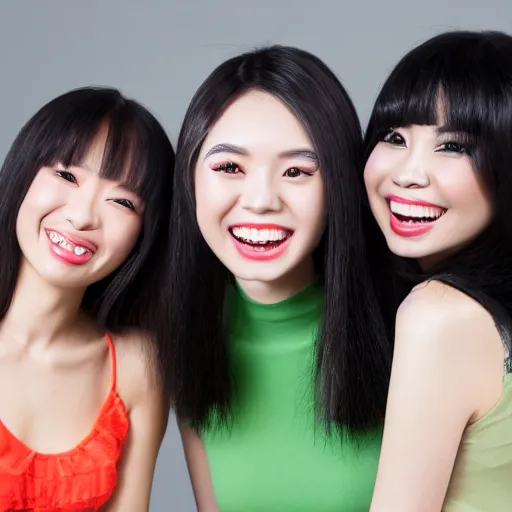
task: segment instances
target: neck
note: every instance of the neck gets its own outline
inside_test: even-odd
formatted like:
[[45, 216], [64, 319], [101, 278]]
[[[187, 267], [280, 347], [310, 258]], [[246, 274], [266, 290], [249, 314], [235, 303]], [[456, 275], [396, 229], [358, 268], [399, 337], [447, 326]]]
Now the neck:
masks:
[[80, 306], [85, 292], [84, 288], [78, 289], [74, 288], [66, 289], [56, 287], [41, 278], [25, 260], [21, 265], [19, 275], [10, 305], [0, 325], [1, 335], [7, 335], [18, 343], [27, 346], [36, 344], [42, 347], [47, 346], [77, 325], [82, 318]]
[[280, 278], [272, 281], [245, 280], [237, 278], [237, 282], [245, 294], [253, 301], [263, 304], [271, 304], [280, 302], [287, 299], [300, 291], [311, 283], [315, 277], [313, 258], [309, 257], [291, 271]]

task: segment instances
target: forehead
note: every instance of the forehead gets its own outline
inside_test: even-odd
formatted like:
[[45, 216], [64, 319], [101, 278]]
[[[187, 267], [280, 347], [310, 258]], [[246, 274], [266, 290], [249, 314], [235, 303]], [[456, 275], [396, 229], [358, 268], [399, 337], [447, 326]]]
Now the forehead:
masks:
[[296, 148], [313, 148], [310, 139], [301, 123], [284, 103], [270, 94], [259, 91], [251, 91], [237, 99], [229, 106], [210, 131], [203, 145], [203, 152], [208, 150], [212, 145], [220, 143], [229, 143], [246, 148], [251, 152], [277, 153]]

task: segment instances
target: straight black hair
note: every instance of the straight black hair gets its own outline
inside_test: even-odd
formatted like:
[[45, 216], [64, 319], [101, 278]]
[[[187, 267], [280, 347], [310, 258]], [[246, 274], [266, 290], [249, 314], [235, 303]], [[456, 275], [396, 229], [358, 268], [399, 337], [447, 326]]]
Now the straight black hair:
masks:
[[[232, 394], [237, 385], [232, 380], [226, 346], [224, 307], [225, 287], [231, 277], [203, 239], [196, 220], [194, 192], [194, 172], [201, 146], [212, 127], [229, 105], [250, 90], [264, 91], [282, 101], [299, 120], [309, 135], [317, 155], [324, 182], [327, 217], [326, 231], [314, 255], [318, 273], [325, 286], [325, 303], [317, 347], [317, 402], [319, 414], [329, 430], [333, 427], [349, 432], [355, 432], [374, 425], [383, 419], [392, 351], [390, 343], [391, 315], [386, 323], [376, 289], [387, 294], [389, 286], [377, 286], [377, 274], [383, 284], [388, 275], [371, 265], [365, 240], [365, 216], [368, 212], [360, 166], [362, 143], [361, 128], [354, 108], [344, 88], [325, 64], [312, 54], [292, 47], [274, 46], [236, 56], [215, 69], [197, 91], [187, 111], [178, 141], [173, 215], [170, 285], [173, 291], [173, 301], [170, 307], [170, 332], [173, 339], [173, 349], [169, 356], [172, 393], [177, 414], [198, 430], [210, 426], [212, 418], [229, 420]], [[387, 252], [379, 232], [373, 254], [375, 262], [383, 263]]]
[[173, 174], [175, 159], [174, 150], [163, 128], [151, 113], [137, 102], [124, 98], [116, 88], [87, 87], [74, 90], [55, 98], [40, 109], [23, 127], [12, 144], [0, 171], [0, 188], [3, 192], [0, 199], [0, 244], [2, 251], [0, 258], [0, 319], [4, 317], [11, 303], [21, 261], [21, 253], [16, 234], [16, 220], [20, 206], [36, 174], [42, 167], [60, 164], [65, 166], [80, 165], [102, 128], [106, 127], [108, 132], [100, 176], [122, 181], [140, 195], [145, 202], [142, 231], [136, 245], [125, 262], [112, 274], [87, 288], [82, 306], [96, 318], [100, 327], [113, 331], [129, 327], [154, 330], [156, 323], [162, 322], [163, 317], [158, 308], [163, 291], [159, 281], [165, 264], [164, 251], [168, 249], [168, 240]]
[[487, 31], [481, 32], [457, 31], [442, 34], [430, 39], [408, 53], [396, 66], [384, 84], [376, 101], [365, 137], [365, 160], [369, 156], [382, 135], [392, 128], [414, 125], [441, 125], [451, 132], [457, 133], [467, 147], [476, 173], [480, 174], [492, 200], [494, 212], [491, 224], [478, 238], [452, 256], [440, 262], [427, 272], [422, 272], [418, 266], [402, 260], [398, 262], [402, 274], [411, 286], [424, 279], [437, 279], [457, 288], [477, 300], [491, 313], [508, 349], [512, 351], [512, 171], [512, 37], [504, 33]]

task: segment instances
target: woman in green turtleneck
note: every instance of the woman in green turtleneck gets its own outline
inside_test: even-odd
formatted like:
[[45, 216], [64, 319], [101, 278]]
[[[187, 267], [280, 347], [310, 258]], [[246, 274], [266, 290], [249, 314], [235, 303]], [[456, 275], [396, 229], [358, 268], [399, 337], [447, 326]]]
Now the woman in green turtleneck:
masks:
[[172, 371], [174, 400], [199, 511], [244, 512], [320, 512], [327, 511], [366, 512], [369, 508], [376, 472], [391, 357], [390, 337], [394, 304], [393, 291], [384, 271], [385, 251], [380, 238], [368, 237], [360, 162], [361, 134], [355, 111], [343, 87], [329, 69], [317, 57], [295, 48], [271, 47], [232, 58], [215, 69], [196, 93], [188, 110], [178, 141], [174, 210], [173, 259], [170, 266], [175, 304], [171, 306], [173, 346]]

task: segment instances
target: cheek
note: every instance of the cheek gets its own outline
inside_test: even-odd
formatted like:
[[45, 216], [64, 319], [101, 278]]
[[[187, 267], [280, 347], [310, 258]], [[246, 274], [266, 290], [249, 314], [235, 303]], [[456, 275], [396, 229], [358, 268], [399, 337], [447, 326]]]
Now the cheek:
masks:
[[437, 180], [437, 185], [441, 195], [449, 204], [447, 205], [455, 208], [458, 206], [465, 209], [469, 213], [481, 213], [491, 211], [491, 202], [479, 177], [471, 168], [463, 168], [456, 172], [445, 172], [440, 174]]
[[323, 233], [326, 223], [326, 218], [325, 195], [323, 182], [319, 179], [315, 185], [302, 190], [300, 186], [289, 192], [285, 200], [287, 204], [293, 211], [294, 216], [298, 221], [298, 227], [303, 227], [305, 233], [308, 237], [318, 241]]
[[385, 174], [385, 162], [381, 151], [377, 147], [370, 155], [366, 163], [363, 174], [364, 181], [367, 192], [370, 195], [376, 191]]
[[122, 215], [111, 215], [108, 221], [108, 228], [104, 225], [104, 238], [110, 253], [118, 257], [118, 259], [124, 260], [135, 246], [141, 232], [142, 226], [142, 219], [134, 215], [126, 215], [131, 218], [120, 218]]
[[196, 173], [195, 187], [196, 217], [200, 227], [205, 224], [218, 223], [230, 210], [236, 202], [238, 196], [236, 180], [232, 180], [231, 183], [209, 170], [205, 172]]
[[23, 222], [28, 214], [36, 215], [41, 218], [50, 213], [55, 209], [67, 202], [67, 192], [54, 184], [50, 183], [48, 179], [36, 177], [32, 183], [21, 205], [18, 217], [18, 222]]

